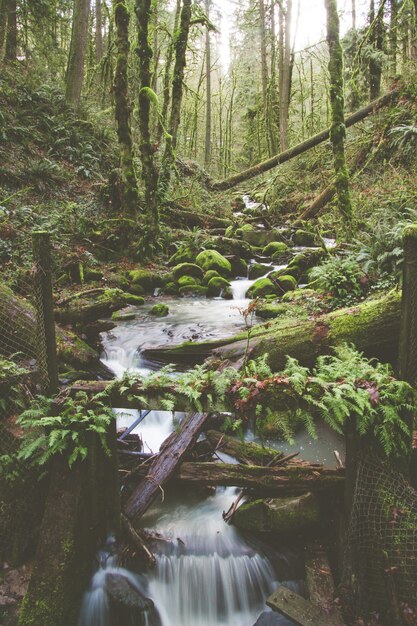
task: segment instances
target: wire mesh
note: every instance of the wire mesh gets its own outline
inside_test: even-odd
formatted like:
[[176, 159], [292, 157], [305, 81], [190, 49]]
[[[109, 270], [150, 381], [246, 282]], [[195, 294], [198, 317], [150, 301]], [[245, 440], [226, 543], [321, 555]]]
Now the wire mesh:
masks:
[[417, 608], [417, 493], [404, 478], [387, 463], [374, 456], [367, 456], [359, 462], [352, 512], [346, 545], [345, 562], [345, 580], [349, 579], [356, 614], [376, 612], [383, 615], [389, 613], [392, 608], [393, 596], [395, 602]]

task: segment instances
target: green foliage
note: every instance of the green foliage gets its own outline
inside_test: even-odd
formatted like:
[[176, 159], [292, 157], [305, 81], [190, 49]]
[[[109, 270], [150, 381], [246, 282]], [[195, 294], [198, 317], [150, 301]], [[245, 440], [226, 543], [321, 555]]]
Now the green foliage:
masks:
[[309, 276], [310, 280], [310, 285], [330, 294], [332, 298], [332, 307], [334, 308], [346, 306], [356, 302], [365, 294], [362, 285], [363, 273], [359, 265], [353, 257], [338, 257], [334, 256], [329, 258], [322, 264], [311, 269]]
[[89, 438], [93, 433], [97, 436], [105, 453], [110, 454], [106, 440], [106, 435], [109, 425], [114, 418], [112, 409], [99, 400], [98, 396], [91, 398], [84, 392], [78, 392], [74, 398], [68, 397], [60, 408], [59, 414], [55, 414], [53, 398], [38, 397], [32, 407], [20, 415], [18, 422], [25, 432], [18, 455], [18, 460], [30, 462], [34, 466], [45, 466], [55, 455], [65, 455], [70, 467], [78, 460], [83, 460], [87, 457], [88, 451]]

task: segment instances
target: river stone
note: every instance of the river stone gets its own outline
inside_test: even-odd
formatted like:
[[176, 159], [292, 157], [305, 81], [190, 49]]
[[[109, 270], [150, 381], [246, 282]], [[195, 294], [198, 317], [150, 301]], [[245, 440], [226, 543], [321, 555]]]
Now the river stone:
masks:
[[179, 291], [181, 296], [185, 296], [189, 295], [196, 296], [206, 296], [207, 294], [207, 287], [195, 284], [191, 284], [186, 286], [180, 287]]
[[268, 244], [263, 248], [262, 253], [265, 256], [271, 257], [276, 253], [282, 253], [287, 252], [289, 248], [288, 247], [284, 242], [280, 241], [275, 241]]
[[319, 507], [316, 497], [311, 493], [307, 493], [299, 496], [295, 496], [282, 498], [271, 498], [267, 500], [258, 500], [244, 504], [237, 510], [233, 519], [233, 523], [240, 529], [262, 532], [271, 532], [279, 534], [285, 534], [296, 533], [308, 530], [319, 522]]
[[145, 304], [145, 300], [142, 296], [129, 293], [125, 293], [125, 299], [128, 304], [137, 306], [141, 306]]
[[112, 320], [115, 321], [129, 321], [135, 319], [137, 313], [133, 312], [121, 312], [117, 311], [112, 314]]
[[209, 270], [204, 274], [202, 282], [203, 285], [208, 285], [208, 284], [212, 278], [216, 277], [220, 277], [220, 274], [215, 270]]
[[218, 237], [210, 237], [205, 241], [204, 246], [206, 250], [216, 250], [223, 255], [235, 255], [239, 257], [248, 259], [251, 258], [252, 254], [251, 246], [247, 243], [238, 239], [216, 236]]
[[196, 264], [198, 265], [206, 272], [210, 270], [216, 270], [221, 276], [225, 277], [229, 277], [231, 274], [231, 265], [229, 261], [216, 250], [204, 250], [197, 256], [196, 260]]
[[172, 269], [172, 273], [175, 279], [179, 279], [181, 277], [186, 275], [191, 276], [195, 278], [202, 279], [204, 274], [203, 270], [198, 265], [190, 263], [182, 263], [177, 265]]
[[242, 234], [242, 239], [252, 246], [264, 248], [266, 245], [279, 239], [280, 235], [279, 231], [264, 229], [266, 230], [260, 230], [244, 231]]
[[208, 296], [218, 296], [228, 287], [230, 287], [228, 280], [219, 276], [211, 278], [208, 284], [208, 288], [207, 293]]
[[178, 283], [179, 287], [184, 287], [192, 285], [197, 285], [201, 283], [201, 281], [200, 280], [193, 277], [184, 275], [185, 276], [181, 276], [178, 280]]
[[264, 297], [267, 295], [279, 295], [281, 292], [278, 286], [272, 282], [269, 278], [260, 278], [250, 287], [246, 293], [246, 297], [253, 298]]
[[154, 316], [157, 317], [164, 317], [168, 315], [169, 313], [169, 308], [166, 304], [162, 303], [158, 303], [153, 306], [149, 312], [149, 314]]
[[252, 263], [254, 264], [249, 265], [248, 272], [248, 278], [251, 279], [256, 279], [264, 276], [272, 269], [269, 265], [257, 263]]
[[154, 289], [163, 285], [163, 281], [161, 277], [158, 273], [151, 270], [143, 269], [138, 269], [129, 271], [128, 276], [130, 280], [133, 285], [139, 285], [146, 291], [153, 291]]
[[317, 238], [315, 234], [301, 229], [297, 229], [293, 236], [293, 243], [298, 246], [304, 246], [308, 247], [317, 245]]
[[186, 262], [191, 262], [195, 259], [195, 255], [188, 245], [182, 244], [178, 249], [170, 258], [168, 262], [169, 266], [174, 266]]
[[131, 582], [126, 577], [121, 574], [113, 573], [106, 573], [106, 590], [110, 597], [117, 602], [130, 607], [134, 607], [142, 611], [146, 611], [152, 608], [154, 604], [152, 600], [143, 596], [139, 590], [135, 588]]

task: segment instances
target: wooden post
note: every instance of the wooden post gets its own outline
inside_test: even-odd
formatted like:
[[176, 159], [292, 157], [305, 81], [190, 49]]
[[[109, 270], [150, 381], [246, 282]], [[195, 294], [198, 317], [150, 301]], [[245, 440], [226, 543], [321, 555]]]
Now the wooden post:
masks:
[[42, 382], [43, 392], [53, 396], [58, 390], [58, 373], [55, 328], [53, 305], [51, 266], [51, 249], [49, 233], [44, 231], [34, 231], [32, 235], [33, 256], [35, 268], [35, 304], [37, 315], [38, 337], [38, 365]]

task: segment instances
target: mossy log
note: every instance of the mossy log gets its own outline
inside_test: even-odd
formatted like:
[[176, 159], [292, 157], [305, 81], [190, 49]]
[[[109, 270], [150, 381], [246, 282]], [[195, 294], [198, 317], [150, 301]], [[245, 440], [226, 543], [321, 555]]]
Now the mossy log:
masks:
[[[273, 370], [278, 371], [284, 367], [288, 355], [298, 359], [304, 365], [311, 366], [319, 355], [331, 352], [331, 347], [345, 342], [353, 344], [368, 357], [375, 357], [394, 364], [397, 359], [399, 336], [401, 295], [395, 291], [376, 299], [368, 300], [355, 306], [338, 310], [310, 320], [278, 320], [266, 326], [258, 326], [253, 329], [248, 352], [249, 358], [255, 358], [268, 353], [268, 362]], [[239, 365], [246, 354], [247, 342], [246, 337], [243, 333], [232, 338], [198, 343], [187, 342], [177, 346], [163, 346], [145, 350], [143, 354], [147, 359], [162, 362], [179, 362], [199, 363], [211, 355]]]
[[122, 308], [127, 305], [126, 296], [123, 292], [115, 296], [104, 297], [105, 291], [99, 300], [94, 301], [81, 299], [62, 309], [55, 309], [55, 320], [64, 324], [71, 323], [87, 323], [96, 321], [103, 318], [109, 317], [113, 312]]
[[239, 461], [247, 464], [249, 463], [262, 466], [266, 465], [282, 458], [283, 454], [272, 448], [264, 447], [254, 442], [245, 442], [217, 431], [210, 430], [206, 432], [206, 436], [211, 445], [218, 451], [223, 452], [235, 458]]

